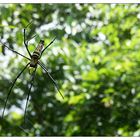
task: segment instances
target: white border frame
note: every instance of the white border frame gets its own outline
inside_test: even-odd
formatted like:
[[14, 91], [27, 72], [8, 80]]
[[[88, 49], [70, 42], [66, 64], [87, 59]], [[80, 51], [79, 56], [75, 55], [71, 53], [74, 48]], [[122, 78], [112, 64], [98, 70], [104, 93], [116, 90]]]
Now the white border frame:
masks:
[[0, 0], [0, 3], [6, 3], [4, 4], [9, 3], [125, 3], [123, 4], [128, 3], [140, 3], [140, 0], [68, 0], [70, 1], [64, 0], [34, 0], [36, 1], [32, 0], [11, 0], [13, 1], [9, 0], [4, 1], [6, 0]]

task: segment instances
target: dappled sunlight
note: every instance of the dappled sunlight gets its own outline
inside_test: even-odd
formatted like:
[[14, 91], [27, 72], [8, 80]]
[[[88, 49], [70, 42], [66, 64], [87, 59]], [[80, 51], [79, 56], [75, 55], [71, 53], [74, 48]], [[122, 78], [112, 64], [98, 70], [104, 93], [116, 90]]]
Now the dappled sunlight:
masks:
[[138, 4], [70, 4], [2, 4], [0, 7], [1, 16], [0, 33], [0, 66], [0, 114], [1, 116], [8, 92], [14, 80], [18, 74], [29, 61], [5, 47], [3, 42], [10, 48], [28, 57], [30, 57], [23, 43], [24, 39], [23, 32], [26, 25], [32, 21], [32, 24], [28, 27], [26, 39], [29, 40], [29, 50], [32, 55], [40, 40], [44, 40], [45, 47], [56, 37], [55, 41], [46, 49], [41, 57], [41, 62], [43, 62], [46, 68], [55, 80], [58, 88], [64, 96], [64, 100], [50, 78], [40, 66], [38, 66], [29, 99], [26, 115], [26, 121], [24, 124], [24, 116], [27, 96], [31, 82], [31, 78], [34, 68], [27, 68], [18, 79], [9, 97], [5, 112], [3, 119], [0, 118], [0, 136], [140, 136], [140, 110], [139, 106], [140, 92], [140, 67], [140, 32], [139, 25], [140, 13], [139, 15], [140, 7]]

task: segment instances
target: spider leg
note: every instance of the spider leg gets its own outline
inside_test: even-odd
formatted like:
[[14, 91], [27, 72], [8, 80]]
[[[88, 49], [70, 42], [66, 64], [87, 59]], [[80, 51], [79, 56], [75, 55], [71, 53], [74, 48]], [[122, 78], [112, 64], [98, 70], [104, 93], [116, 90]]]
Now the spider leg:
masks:
[[27, 67], [30, 63], [28, 63], [22, 70], [15, 79], [10, 89], [6, 99], [3, 111], [2, 115], [2, 119], [3, 118], [5, 110], [7, 103], [8, 100], [11, 92], [17, 80]]
[[16, 51], [10, 48], [2, 42], [0, 41], [2, 44], [3, 45], [11, 51], [29, 60], [31, 59], [27, 57]]
[[29, 55], [31, 58], [31, 53], [29, 52], [28, 45], [28, 40], [26, 43], [25, 36], [26, 32], [25, 34], [26, 30], [25, 28], [24, 30], [24, 44]]
[[45, 50], [55, 41], [56, 37], [43, 49], [43, 50], [41, 54], [42, 55]]
[[29, 27], [33, 22], [33, 20], [32, 20], [26, 25], [25, 29]]
[[33, 21], [31, 21], [24, 29], [23, 36], [24, 34], [24, 44], [29, 55], [31, 58], [31, 54], [28, 48], [28, 41], [26, 41], [26, 28], [31, 25]]
[[33, 72], [31, 79], [31, 82], [28, 93], [27, 98], [25, 109], [24, 118], [24, 123], [26, 120], [25, 116], [26, 118], [26, 114], [28, 103], [31, 90], [31, 89], [33, 85], [35, 74], [37, 68], [37, 66]]
[[42, 64], [39, 60], [38, 63], [47, 74], [52, 81], [58, 92], [59, 92], [63, 99], [64, 99], [64, 97], [62, 93], [60, 91], [57, 84], [53, 78], [45, 67], [44, 64]]

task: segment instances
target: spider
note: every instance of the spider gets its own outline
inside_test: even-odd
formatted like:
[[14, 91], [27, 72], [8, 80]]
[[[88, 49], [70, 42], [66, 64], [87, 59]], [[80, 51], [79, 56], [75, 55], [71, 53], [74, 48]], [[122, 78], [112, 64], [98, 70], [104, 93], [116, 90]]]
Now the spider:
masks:
[[[2, 119], [4, 116], [4, 114], [7, 103], [11, 92], [17, 80], [20, 76], [25, 70], [27, 67], [32, 68], [34, 69], [31, 76], [31, 83], [29, 87], [29, 90], [27, 96], [25, 109], [24, 114], [24, 122], [25, 120], [26, 112], [28, 104], [30, 94], [34, 79], [36, 71], [38, 65], [43, 69], [51, 80], [54, 85], [64, 100], [64, 97], [62, 93], [60, 91], [58, 87], [58, 86], [55, 81], [51, 75], [48, 71], [43, 63], [39, 61], [42, 55], [47, 48], [53, 43], [56, 38], [56, 36], [44, 49], [44, 40], [40, 40], [39, 44], [38, 45], [35, 49], [33, 53], [31, 54], [28, 48], [28, 44], [29, 40], [26, 41], [26, 31], [27, 27], [29, 27], [32, 23], [31, 21], [24, 29], [23, 33], [24, 37], [24, 44], [27, 51], [30, 57], [31, 58], [29, 58], [14, 50], [10, 48], [6, 45], [4, 44], [6, 43], [1, 42], [3, 46], [7, 48], [11, 51], [25, 58], [30, 61], [27, 64], [17, 76], [13, 82], [13, 84], [11, 86], [6, 99], [3, 110], [2, 115]], [[36, 35], [31, 38], [31, 39], [35, 37]]]

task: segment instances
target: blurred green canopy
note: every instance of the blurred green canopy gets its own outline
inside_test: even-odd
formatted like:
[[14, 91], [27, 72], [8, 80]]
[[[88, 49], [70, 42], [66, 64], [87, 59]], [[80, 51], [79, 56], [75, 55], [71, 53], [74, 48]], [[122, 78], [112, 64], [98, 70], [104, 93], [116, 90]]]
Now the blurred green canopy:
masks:
[[[27, 120], [26, 124], [23, 123], [25, 104], [30, 83], [31, 76], [28, 69], [18, 79], [10, 96], [6, 108], [4, 119], [0, 119], [0, 136], [140, 136], [140, 74], [140, 26], [140, 6], [137, 4], [0, 4], [0, 33], [1, 41], [5, 43], [11, 48], [27, 56], [28, 54], [23, 43], [23, 30], [30, 21], [34, 22], [27, 30], [26, 40], [36, 34], [38, 35], [29, 42], [29, 49], [32, 54], [40, 39], [45, 40], [45, 47], [56, 35], [56, 40], [44, 53], [41, 60], [56, 81], [65, 98], [64, 101], [53, 85], [50, 79], [40, 67], [38, 67], [30, 97], [30, 101], [27, 110]], [[29, 61], [11, 52], [1, 44], [0, 51], [0, 113], [2, 114], [3, 107], [10, 87], [15, 78], [18, 74]]]

